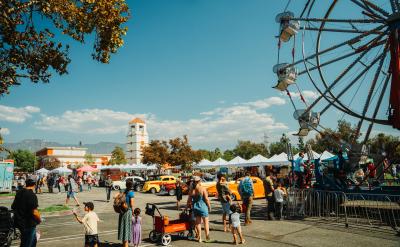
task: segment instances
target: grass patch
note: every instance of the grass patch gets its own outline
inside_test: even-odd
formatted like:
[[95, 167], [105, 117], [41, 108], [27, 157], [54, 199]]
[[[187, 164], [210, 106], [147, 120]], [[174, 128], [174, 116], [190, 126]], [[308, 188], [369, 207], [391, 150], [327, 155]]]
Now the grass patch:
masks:
[[6, 197], [11, 196], [15, 196], [15, 193], [0, 193], [0, 197]]
[[70, 210], [72, 209], [65, 205], [54, 205], [41, 209], [38, 210], [41, 212], [54, 212]]

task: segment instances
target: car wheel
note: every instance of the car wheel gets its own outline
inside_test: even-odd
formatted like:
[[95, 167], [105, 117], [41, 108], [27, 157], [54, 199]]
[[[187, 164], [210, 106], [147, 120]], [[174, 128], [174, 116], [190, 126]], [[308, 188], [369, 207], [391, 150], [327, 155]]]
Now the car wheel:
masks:
[[120, 190], [120, 186], [116, 185], [112, 187], [114, 188], [112, 189], [116, 190]]
[[137, 185], [136, 187], [136, 191], [140, 192], [140, 190], [141, 192], [143, 187], [141, 185]]
[[155, 188], [151, 188], [150, 191], [153, 195], [154, 194], [157, 192]]
[[172, 239], [172, 238], [170, 234], [164, 234], [161, 239], [161, 242], [163, 246], [167, 246], [171, 243]]
[[171, 196], [175, 196], [176, 192], [176, 190], [174, 189], [170, 189], [172, 190], [169, 190], [168, 194]]
[[157, 242], [159, 238], [158, 234], [153, 229], [149, 234], [149, 238], [151, 242]]
[[231, 194], [231, 197], [232, 201], [236, 201], [237, 199], [236, 195], [235, 194]]

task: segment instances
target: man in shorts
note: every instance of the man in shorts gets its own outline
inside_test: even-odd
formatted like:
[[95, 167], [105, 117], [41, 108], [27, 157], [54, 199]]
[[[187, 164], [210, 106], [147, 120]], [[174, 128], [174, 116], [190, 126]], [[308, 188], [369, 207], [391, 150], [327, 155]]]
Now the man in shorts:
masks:
[[224, 228], [224, 232], [228, 231], [227, 216], [231, 213], [230, 209], [231, 199], [231, 192], [226, 181], [225, 175], [220, 173], [217, 176], [218, 181], [216, 185], [217, 190], [218, 194], [218, 198], [221, 203], [223, 215], [222, 217]]
[[84, 209], [86, 213], [84, 217], [82, 218], [81, 218], [77, 215], [76, 211], [72, 211], [76, 219], [79, 223], [83, 224], [85, 232], [85, 247], [97, 247], [99, 242], [97, 226], [99, 221], [100, 221], [97, 215], [93, 210], [94, 210], [94, 204], [91, 202], [84, 202], [85, 207]]
[[68, 205], [69, 200], [71, 197], [75, 200], [76, 204], [76, 206], [80, 206], [79, 202], [76, 196], [77, 186], [76, 182], [75, 181], [71, 175], [69, 175], [68, 178], [68, 188], [67, 192], [66, 205]]

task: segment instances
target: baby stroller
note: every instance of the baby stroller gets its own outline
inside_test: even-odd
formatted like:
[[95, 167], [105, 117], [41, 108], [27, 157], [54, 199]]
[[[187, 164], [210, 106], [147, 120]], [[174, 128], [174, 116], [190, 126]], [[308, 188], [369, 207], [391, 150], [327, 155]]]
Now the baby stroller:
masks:
[[12, 211], [8, 210], [8, 208], [6, 207], [0, 206], [0, 247], [7, 247], [11, 246], [12, 240], [16, 239], [18, 235], [14, 226], [13, 216]]
[[[149, 239], [153, 242], [161, 242], [162, 246], [166, 246], [170, 244], [172, 240], [171, 234], [176, 233], [181, 237], [187, 236], [188, 237], [193, 237], [193, 230], [191, 222], [190, 214], [186, 211], [180, 214], [179, 219], [173, 220], [169, 220], [168, 216], [165, 215], [163, 216], [155, 204], [146, 203], [146, 211], [145, 213], [153, 218], [153, 229], [149, 235]], [[157, 210], [157, 216], [155, 214]]]

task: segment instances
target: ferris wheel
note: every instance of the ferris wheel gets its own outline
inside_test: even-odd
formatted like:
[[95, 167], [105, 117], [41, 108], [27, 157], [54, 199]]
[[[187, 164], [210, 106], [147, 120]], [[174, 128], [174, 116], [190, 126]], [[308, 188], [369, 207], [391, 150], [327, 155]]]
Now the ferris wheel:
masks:
[[[294, 108], [294, 116], [300, 126], [297, 136], [306, 136], [312, 130], [321, 131], [324, 127], [322, 122], [328, 110], [336, 109], [337, 117], [342, 118], [347, 117], [356, 119], [357, 125], [357, 135], [364, 129], [364, 144], [368, 139], [374, 124], [388, 125], [400, 130], [400, 64], [399, 59], [400, 45], [400, 0], [344, 0], [318, 1], [314, 0], [294, 1], [289, 0], [284, 11], [276, 16], [276, 21], [279, 25], [278, 46], [278, 61], [273, 70], [278, 79], [274, 88], [288, 95]], [[318, 92], [315, 97], [307, 100], [304, 94], [306, 87]]]

